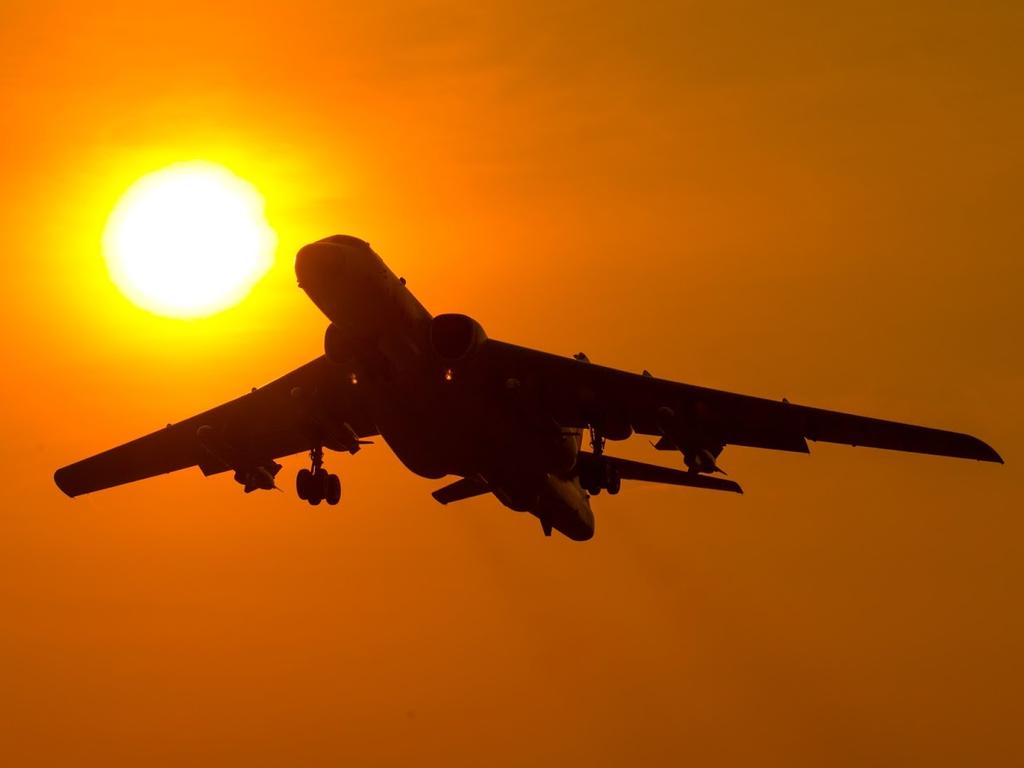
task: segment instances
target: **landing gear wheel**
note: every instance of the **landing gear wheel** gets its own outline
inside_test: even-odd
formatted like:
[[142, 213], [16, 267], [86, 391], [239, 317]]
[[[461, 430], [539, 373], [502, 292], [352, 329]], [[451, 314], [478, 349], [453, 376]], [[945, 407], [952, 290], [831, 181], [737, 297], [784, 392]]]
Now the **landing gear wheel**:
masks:
[[603, 485], [608, 491], [610, 495], [616, 495], [619, 491], [621, 487], [621, 478], [617, 469], [614, 464], [606, 459], [603, 468], [604, 480]]
[[311, 473], [310, 481], [308, 488], [307, 499], [310, 504], [314, 506], [318, 505], [325, 499], [326, 493], [326, 480], [327, 474], [324, 469], [320, 468]]
[[341, 484], [339, 476], [335, 474], [330, 474], [327, 479], [325, 499], [329, 505], [337, 505], [341, 497]]
[[312, 474], [310, 470], [303, 468], [297, 473], [296, 480], [296, 490], [298, 497], [302, 500], [308, 500], [310, 496], [309, 491], [311, 490]]
[[600, 463], [596, 465], [589, 463], [581, 468], [580, 477], [580, 483], [583, 489], [591, 496], [599, 495], [602, 488], [602, 472]]
[[296, 490], [299, 498], [306, 501], [312, 506], [316, 506], [325, 501], [330, 505], [335, 505], [339, 503], [341, 495], [341, 482], [339, 476], [327, 472], [323, 465], [323, 448], [318, 446], [310, 450], [311, 467], [307, 469], [303, 468], [296, 475]]

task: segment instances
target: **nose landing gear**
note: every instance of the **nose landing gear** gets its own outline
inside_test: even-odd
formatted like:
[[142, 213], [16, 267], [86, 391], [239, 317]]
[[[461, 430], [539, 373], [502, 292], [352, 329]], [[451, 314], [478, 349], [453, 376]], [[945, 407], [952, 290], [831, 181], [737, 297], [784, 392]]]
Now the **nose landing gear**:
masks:
[[296, 479], [296, 489], [298, 497], [313, 506], [319, 505], [322, 501], [326, 501], [329, 505], [335, 505], [339, 503], [341, 495], [341, 483], [338, 475], [327, 472], [323, 466], [323, 447], [315, 447], [310, 452], [311, 468], [299, 470]]

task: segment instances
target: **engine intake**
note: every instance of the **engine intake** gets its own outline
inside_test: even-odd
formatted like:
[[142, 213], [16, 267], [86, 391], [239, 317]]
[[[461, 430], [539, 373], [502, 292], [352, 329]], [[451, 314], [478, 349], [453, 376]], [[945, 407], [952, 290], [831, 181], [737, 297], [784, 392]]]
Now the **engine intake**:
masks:
[[486, 333], [477, 321], [466, 315], [449, 313], [436, 316], [431, 323], [430, 340], [435, 354], [443, 360], [450, 362], [460, 361], [472, 357], [487, 340]]
[[324, 341], [324, 350], [329, 361], [336, 365], [349, 366], [358, 358], [364, 355], [372, 347], [365, 329], [350, 326], [342, 327], [332, 322], [326, 329]]

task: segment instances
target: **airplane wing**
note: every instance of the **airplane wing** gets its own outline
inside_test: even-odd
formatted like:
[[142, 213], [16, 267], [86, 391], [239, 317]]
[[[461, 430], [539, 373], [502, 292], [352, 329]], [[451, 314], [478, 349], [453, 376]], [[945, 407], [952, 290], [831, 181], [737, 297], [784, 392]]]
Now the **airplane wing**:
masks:
[[227, 403], [56, 471], [54, 479], [60, 489], [71, 497], [197, 465], [207, 475], [232, 469], [245, 472], [257, 469], [269, 470], [271, 478], [279, 468], [274, 459], [324, 445], [336, 450], [358, 450], [359, 439], [376, 434], [376, 427], [365, 417], [366, 409], [360, 406], [357, 389], [348, 380], [322, 356], [271, 383]]
[[630, 429], [640, 434], [661, 436], [660, 447], [686, 449], [719, 448], [728, 444], [808, 453], [807, 440], [998, 462], [1003, 462], [995, 450], [979, 439], [966, 434], [894, 422], [716, 390], [617, 370], [578, 359], [572, 359], [489, 339], [482, 351], [491, 374], [501, 379], [495, 383], [516, 394], [526, 408], [537, 409], [564, 427], [599, 426], [608, 437], [627, 436]]

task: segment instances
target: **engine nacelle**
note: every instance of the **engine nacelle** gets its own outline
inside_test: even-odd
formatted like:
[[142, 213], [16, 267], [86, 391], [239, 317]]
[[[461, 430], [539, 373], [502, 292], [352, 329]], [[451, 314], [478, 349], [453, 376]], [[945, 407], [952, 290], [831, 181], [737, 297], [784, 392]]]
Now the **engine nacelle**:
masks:
[[567, 476], [576, 466], [580, 451], [580, 435], [578, 430], [562, 430], [557, 440], [547, 447], [545, 458], [548, 470], [559, 476]]
[[326, 329], [324, 341], [324, 348], [325, 354], [329, 361], [336, 365], [350, 365], [364, 348], [366, 341], [364, 337], [351, 331], [347, 331], [332, 322]]
[[633, 434], [633, 430], [630, 420], [626, 414], [618, 412], [609, 412], [594, 421], [595, 425], [599, 427], [603, 436], [610, 440], [617, 441], [627, 440]]
[[487, 336], [481, 325], [471, 317], [460, 314], [449, 313], [438, 315], [431, 321], [430, 337], [432, 349], [439, 358], [446, 362], [455, 362], [465, 360], [475, 355], [486, 341]]

